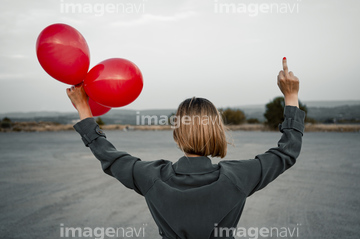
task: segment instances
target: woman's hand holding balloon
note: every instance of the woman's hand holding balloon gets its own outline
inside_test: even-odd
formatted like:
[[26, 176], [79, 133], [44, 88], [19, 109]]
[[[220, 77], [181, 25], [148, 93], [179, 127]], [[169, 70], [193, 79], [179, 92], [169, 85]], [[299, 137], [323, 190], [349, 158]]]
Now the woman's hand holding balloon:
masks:
[[81, 120], [86, 118], [93, 117], [92, 113], [90, 109], [88, 101], [89, 99], [84, 89], [82, 84], [78, 84], [80, 85], [69, 87], [71, 88], [67, 88], [67, 94], [73, 104], [78, 111]]

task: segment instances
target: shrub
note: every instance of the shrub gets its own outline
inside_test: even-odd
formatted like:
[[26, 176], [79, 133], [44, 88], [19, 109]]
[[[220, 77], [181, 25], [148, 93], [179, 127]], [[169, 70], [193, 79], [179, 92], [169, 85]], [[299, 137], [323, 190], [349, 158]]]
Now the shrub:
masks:
[[100, 118], [102, 117], [98, 117], [96, 121], [96, 123], [100, 126], [105, 125], [104, 121]]
[[[277, 129], [279, 124], [283, 122], [284, 118], [283, 115], [285, 104], [284, 97], [277, 97], [267, 104], [266, 105], [266, 110], [264, 114], [264, 118], [265, 117], [267, 121], [266, 123], [269, 127], [273, 129]], [[303, 105], [299, 100], [299, 108], [304, 111], [307, 115], [307, 109], [306, 105]], [[307, 122], [307, 116], [304, 121]]]
[[6, 117], [4, 118], [3, 118], [0, 124], [0, 127], [3, 128], [10, 128], [12, 127], [12, 123], [10, 119]]
[[258, 124], [261, 122], [256, 118], [249, 118], [251, 119], [247, 119], [247, 123], [252, 124]]
[[245, 122], [246, 118], [244, 112], [239, 109], [234, 109], [228, 108], [224, 110], [222, 109], [219, 110], [220, 114], [221, 113], [223, 120], [225, 124], [237, 125]]

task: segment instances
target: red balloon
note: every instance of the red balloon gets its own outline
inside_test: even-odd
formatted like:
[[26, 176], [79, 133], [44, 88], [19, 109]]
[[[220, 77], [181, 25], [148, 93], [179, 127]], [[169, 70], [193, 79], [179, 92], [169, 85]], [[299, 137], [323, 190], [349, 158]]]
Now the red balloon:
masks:
[[106, 113], [111, 110], [111, 108], [101, 105], [96, 102], [90, 98], [89, 98], [88, 102], [93, 116], [96, 117], [96, 116], [100, 116]]
[[[107, 112], [111, 110], [111, 108], [103, 106], [99, 104], [90, 98], [88, 100], [89, 106], [93, 116], [96, 117], [96, 116], [100, 116], [107, 113]], [[72, 105], [76, 108], [74, 104]]]
[[84, 81], [84, 88], [89, 97], [98, 103], [105, 106], [112, 107], [120, 107], [132, 103], [140, 94], [143, 87], [143, 78], [140, 69], [133, 63], [125, 59], [117, 58], [112, 58], [101, 62], [90, 70]]
[[36, 46], [37, 57], [44, 70], [52, 77], [64, 83], [72, 85], [77, 85], [83, 81], [88, 71], [90, 62], [90, 55], [88, 46], [84, 38], [77, 30], [70, 26], [65, 24], [54, 24], [45, 28], [39, 35], [37, 39]]

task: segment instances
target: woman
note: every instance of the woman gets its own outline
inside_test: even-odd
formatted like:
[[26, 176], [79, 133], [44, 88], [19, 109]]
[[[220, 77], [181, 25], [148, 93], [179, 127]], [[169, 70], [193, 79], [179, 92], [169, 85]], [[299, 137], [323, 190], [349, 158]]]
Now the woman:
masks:
[[288, 71], [286, 58], [283, 58], [283, 69], [278, 76], [278, 85], [285, 98], [284, 122], [279, 126], [282, 135], [277, 147], [272, 149], [249, 160], [224, 160], [217, 164], [212, 164], [208, 156], [224, 158], [226, 154], [227, 144], [222, 120], [215, 106], [208, 100], [194, 97], [181, 103], [177, 111], [175, 128], [173, 132], [174, 140], [185, 154], [175, 163], [166, 160], [148, 161], [143, 161], [123, 151], [117, 151], [113, 145], [109, 142], [92, 117], [87, 101], [87, 96], [82, 86], [74, 87], [67, 89], [67, 94], [78, 110], [81, 121], [74, 126], [81, 136], [85, 144], [101, 162], [104, 172], [116, 178], [125, 186], [144, 196], [150, 211], [158, 227], [162, 238], [233, 238], [231, 228], [236, 228], [248, 196], [263, 188], [294, 164], [300, 152], [304, 127], [305, 113], [299, 109], [298, 101], [299, 81], [292, 72]]

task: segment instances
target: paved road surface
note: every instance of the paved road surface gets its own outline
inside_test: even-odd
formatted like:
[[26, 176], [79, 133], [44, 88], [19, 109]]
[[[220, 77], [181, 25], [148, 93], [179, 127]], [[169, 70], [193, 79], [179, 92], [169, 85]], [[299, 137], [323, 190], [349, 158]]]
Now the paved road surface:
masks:
[[[42, 133], [0, 133], [0, 238], [60, 238], [65, 227], [88, 227], [123, 228], [124, 236], [119, 238], [130, 238], [132, 232], [135, 239], [135, 232], [140, 232], [140, 238], [159, 238], [157, 228], [142, 197], [129, 190], [101, 171], [99, 163], [83, 145], [78, 135], [74, 132]], [[263, 190], [256, 193], [248, 199], [241, 219], [238, 226], [240, 232], [245, 229], [248, 236], [236, 238], [256, 238], [256, 230], [263, 228], [273, 229], [273, 236], [259, 238], [291, 238], [290, 233], [295, 233], [292, 238], [328, 238], [360, 238], [360, 133], [307, 133], [304, 137], [303, 150], [296, 165]], [[132, 132], [112, 131], [107, 133], [108, 137], [118, 149], [123, 149], [145, 160], [152, 160], [162, 158], [176, 161], [181, 155], [171, 138], [171, 132]], [[227, 159], [242, 159], [251, 158], [275, 145], [281, 134], [266, 132], [232, 132], [235, 147], [230, 147]], [[279, 230], [277, 237], [275, 227]]]

